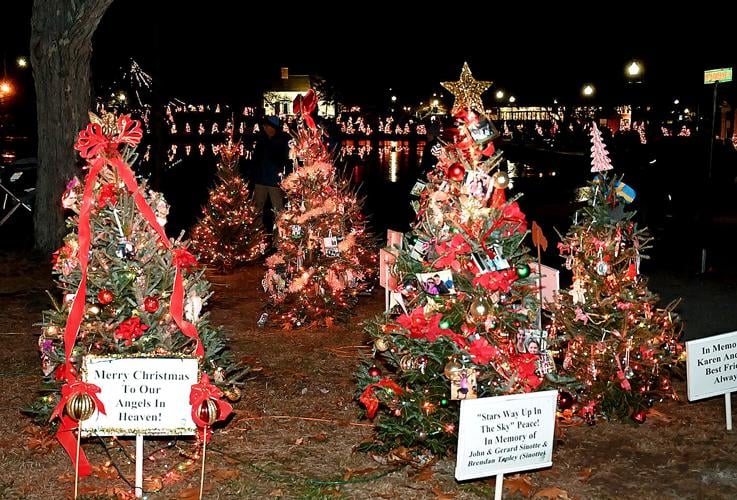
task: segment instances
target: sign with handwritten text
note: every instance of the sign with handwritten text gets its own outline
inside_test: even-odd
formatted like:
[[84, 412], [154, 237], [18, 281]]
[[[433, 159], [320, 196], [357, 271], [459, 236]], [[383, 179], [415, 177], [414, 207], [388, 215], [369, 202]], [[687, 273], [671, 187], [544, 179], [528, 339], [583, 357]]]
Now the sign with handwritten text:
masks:
[[737, 391], [737, 331], [714, 336], [693, 340], [686, 342], [688, 399], [691, 401]]
[[553, 390], [514, 395], [468, 400], [461, 401], [456, 469], [455, 476], [457, 480], [464, 480], [546, 467], [552, 465], [552, 458], [557, 398], [558, 392]]
[[108, 357], [86, 356], [83, 361], [82, 375], [85, 382], [94, 384], [102, 388], [98, 396], [105, 408], [106, 415], [96, 411], [91, 418], [80, 423], [84, 435], [193, 435], [197, 429], [191, 417], [191, 408], [189, 401], [191, 386], [198, 382], [198, 364], [196, 358], [128, 357]]

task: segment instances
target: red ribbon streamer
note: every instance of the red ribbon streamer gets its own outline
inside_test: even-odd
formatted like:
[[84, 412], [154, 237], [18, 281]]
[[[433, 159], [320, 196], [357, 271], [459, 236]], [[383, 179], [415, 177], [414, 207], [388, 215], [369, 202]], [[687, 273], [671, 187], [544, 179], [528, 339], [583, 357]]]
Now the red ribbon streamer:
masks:
[[360, 396], [359, 401], [365, 405], [367, 409], [367, 415], [369, 419], [373, 419], [379, 406], [379, 401], [374, 394], [375, 388], [384, 388], [392, 390], [398, 395], [403, 394], [403, 389], [392, 380], [387, 378], [385, 378], [376, 383], [369, 384]]
[[[136, 205], [144, 218], [159, 236], [162, 246], [171, 250], [172, 245], [152, 210], [139, 191], [139, 187], [132, 170], [121, 158], [118, 149], [119, 144], [138, 145], [142, 136], [140, 122], [123, 115], [118, 120], [119, 135], [110, 138], [105, 135], [100, 124], [92, 123], [80, 132], [75, 148], [83, 158], [90, 160], [90, 168], [85, 180], [82, 202], [80, 210], [78, 235], [79, 249], [78, 255], [81, 273], [80, 283], [71, 306], [64, 331], [65, 363], [57, 372], [57, 378], [63, 379], [73, 388], [78, 383], [76, 370], [70, 361], [84, 313], [86, 298], [90, 243], [91, 243], [90, 222], [95, 180], [106, 164], [110, 164], [133, 196]], [[175, 322], [184, 335], [195, 340], [196, 344], [195, 352], [198, 357], [204, 355], [204, 349], [195, 326], [183, 319], [184, 288], [181, 268], [191, 266], [191, 261], [187, 261], [187, 266], [182, 266], [182, 260], [175, 251], [176, 274], [170, 306], [170, 312]], [[70, 452], [69, 443], [74, 422], [66, 416], [61, 416], [62, 421], [56, 437], [74, 461], [74, 454]], [[80, 464], [89, 475], [89, 464], [80, 449]], [[61, 415], [59, 405], [54, 413], [54, 417]], [[73, 453], [76, 449], [76, 441], [70, 446]], [[97, 397], [93, 396], [97, 405], [102, 405]]]
[[[209, 428], [210, 424], [199, 417], [201, 405], [209, 398], [215, 402], [217, 409], [217, 417], [216, 421], [223, 421], [232, 413], [232, 406], [227, 402], [222, 400], [223, 392], [216, 386], [210, 383], [209, 377], [206, 373], [202, 373], [200, 383], [192, 385], [189, 399], [191, 407], [191, 415], [193, 420], [200, 430], [199, 434], [201, 439], [209, 440], [211, 433]], [[207, 433], [202, 432], [206, 429]]]
[[296, 114], [301, 114], [308, 127], [314, 130], [317, 128], [311, 114], [317, 108], [317, 95], [313, 89], [309, 89], [305, 95], [298, 95], [293, 102], [293, 112]]
[[[61, 417], [61, 422], [56, 434], [57, 439], [69, 456], [75, 469], [77, 468], [76, 457], [76, 450], [77, 440], [73, 433], [76, 428], [79, 433], [79, 424], [67, 415], [63, 414], [64, 408], [70, 398], [75, 395], [80, 394], [87, 394], [92, 398], [97, 409], [100, 413], [105, 414], [105, 407], [96, 394], [100, 392], [100, 388], [93, 384], [88, 384], [82, 381], [78, 381], [73, 383], [68, 383], [63, 386], [61, 391], [62, 395], [61, 399], [55, 408], [51, 416], [50, 421], [57, 417]], [[79, 472], [80, 476], [88, 476], [93, 471], [84, 451], [80, 446], [79, 455]]]

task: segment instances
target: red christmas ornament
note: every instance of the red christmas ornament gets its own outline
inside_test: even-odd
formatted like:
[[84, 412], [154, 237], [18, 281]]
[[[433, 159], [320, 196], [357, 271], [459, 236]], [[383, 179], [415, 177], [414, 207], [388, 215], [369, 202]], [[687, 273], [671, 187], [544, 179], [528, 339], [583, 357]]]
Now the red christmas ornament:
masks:
[[447, 177], [451, 180], [459, 182], [463, 181], [465, 173], [465, 168], [459, 163], [453, 163], [448, 169], [447, 173]]
[[644, 423], [646, 421], [647, 415], [647, 411], [643, 409], [640, 410], [636, 412], [631, 416], [632, 420], [640, 424]]
[[145, 311], [149, 313], [153, 313], [157, 311], [159, 307], [159, 302], [157, 297], [153, 296], [149, 296], [144, 298], [144, 307]]
[[103, 305], [106, 305], [111, 303], [114, 299], [114, 295], [110, 290], [104, 289], [98, 293], [97, 298], [99, 303]]
[[573, 396], [569, 393], [565, 391], [561, 391], [558, 396], [558, 406], [561, 410], [565, 410], [571, 408], [574, 402]]
[[378, 367], [374, 366], [372, 366], [368, 371], [368, 375], [372, 377], [378, 377], [380, 376], [382, 372], [381, 371]]

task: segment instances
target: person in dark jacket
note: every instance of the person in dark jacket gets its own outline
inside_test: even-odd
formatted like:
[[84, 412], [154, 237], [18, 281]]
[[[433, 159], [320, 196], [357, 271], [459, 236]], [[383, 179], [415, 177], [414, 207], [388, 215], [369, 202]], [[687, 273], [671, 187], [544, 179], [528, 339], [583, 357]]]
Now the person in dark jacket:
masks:
[[264, 209], [267, 199], [270, 199], [274, 211], [278, 212], [283, 208], [284, 202], [283, 193], [279, 185], [283, 177], [291, 173], [292, 163], [289, 157], [289, 137], [282, 131], [280, 119], [275, 116], [266, 116], [263, 123], [263, 133], [257, 140], [253, 151], [251, 176], [254, 183], [254, 191], [253, 198], [255, 208], [259, 214], [257, 220], [265, 224]]

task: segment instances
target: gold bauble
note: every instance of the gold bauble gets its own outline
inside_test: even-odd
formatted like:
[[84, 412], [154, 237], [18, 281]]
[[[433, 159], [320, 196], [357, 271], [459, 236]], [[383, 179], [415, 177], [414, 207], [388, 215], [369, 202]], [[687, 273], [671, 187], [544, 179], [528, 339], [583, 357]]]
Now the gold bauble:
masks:
[[496, 188], [505, 189], [508, 187], [510, 180], [508, 175], [506, 172], [498, 171], [494, 176], [494, 183]]
[[460, 378], [460, 373], [463, 369], [462, 365], [456, 361], [450, 361], [445, 365], [444, 369], [444, 373], [447, 378], [452, 380]]
[[92, 416], [95, 410], [95, 404], [93, 398], [89, 395], [85, 393], [76, 393], [69, 398], [65, 406], [66, 412], [69, 417], [76, 421], [82, 421], [86, 420]]
[[412, 356], [413, 355], [408, 354], [403, 356], [400, 360], [400, 366], [404, 371], [410, 370], [414, 368], [414, 360]]
[[469, 312], [472, 318], [476, 321], [483, 321], [489, 313], [489, 308], [487, 302], [484, 298], [478, 297], [471, 304]]
[[230, 388], [225, 390], [224, 393], [225, 397], [230, 401], [235, 402], [241, 399], [242, 394], [241, 390], [237, 387], [234, 386]]
[[390, 344], [385, 337], [379, 337], [374, 340], [374, 347], [375, 347], [377, 351], [383, 352], [389, 349], [390, 348]]
[[212, 399], [209, 398], [201, 402], [198, 412], [198, 415], [201, 420], [205, 422], [207, 426], [211, 426], [217, 421], [218, 417], [218, 408], [216, 402]]

